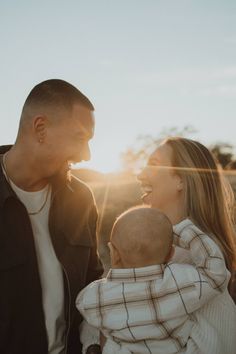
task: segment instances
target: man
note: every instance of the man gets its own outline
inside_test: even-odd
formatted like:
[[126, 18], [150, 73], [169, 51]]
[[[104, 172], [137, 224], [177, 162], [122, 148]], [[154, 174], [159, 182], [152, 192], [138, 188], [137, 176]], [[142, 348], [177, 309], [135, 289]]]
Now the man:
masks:
[[[89, 141], [93, 136], [94, 130], [93, 105], [80, 91], [67, 82], [53, 79], [45, 81], [34, 87], [27, 98], [23, 107], [17, 138], [14, 145], [1, 147], [0, 192], [0, 353], [9, 354], [69, 354], [82, 353], [78, 330], [81, 319], [75, 307], [75, 297], [86, 284], [99, 277], [102, 272], [101, 265], [97, 256], [96, 239], [96, 231], [97, 211], [92, 193], [86, 185], [72, 176], [68, 177], [68, 169], [71, 163], [90, 159]], [[91, 345], [86, 353], [100, 353], [99, 345]]]

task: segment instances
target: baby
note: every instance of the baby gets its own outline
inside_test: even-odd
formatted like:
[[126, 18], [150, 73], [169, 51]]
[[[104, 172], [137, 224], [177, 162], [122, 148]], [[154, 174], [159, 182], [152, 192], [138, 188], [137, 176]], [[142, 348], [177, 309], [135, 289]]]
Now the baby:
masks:
[[[188, 227], [181, 227], [181, 223], [177, 227], [174, 234], [171, 223], [166, 216], [156, 209], [138, 207], [123, 213], [116, 221], [113, 227], [109, 244], [112, 266], [106, 278], [91, 283], [79, 294], [76, 301], [77, 307], [88, 323], [100, 330], [107, 340], [103, 350], [104, 354], [132, 353], [137, 354], [153, 353], [160, 354], [185, 353], [194, 323], [191, 318], [191, 314], [226, 289], [230, 275], [227, 271], [222, 253], [213, 241], [193, 224], [189, 219], [183, 220]], [[173, 237], [175, 244], [190, 251], [194, 265], [169, 263], [173, 252]], [[203, 252], [201, 248], [205, 248], [208, 252]]]

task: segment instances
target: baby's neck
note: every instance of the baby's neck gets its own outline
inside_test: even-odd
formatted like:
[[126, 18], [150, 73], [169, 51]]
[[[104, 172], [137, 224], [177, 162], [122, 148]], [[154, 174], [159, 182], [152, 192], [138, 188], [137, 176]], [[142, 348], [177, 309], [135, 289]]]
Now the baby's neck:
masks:
[[119, 264], [113, 265], [112, 263], [112, 268], [115, 269], [123, 269], [140, 268], [147, 267], [156, 265], [160, 265], [162, 263], [158, 263], [157, 260], [153, 261], [149, 261], [145, 260], [146, 261], [129, 262], [120, 262]]

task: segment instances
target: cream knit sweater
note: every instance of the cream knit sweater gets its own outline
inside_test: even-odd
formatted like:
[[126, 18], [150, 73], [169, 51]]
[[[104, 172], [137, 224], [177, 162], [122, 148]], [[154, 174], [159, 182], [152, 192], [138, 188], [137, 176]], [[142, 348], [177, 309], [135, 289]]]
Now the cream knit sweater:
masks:
[[[190, 318], [195, 322], [191, 332], [189, 341], [188, 339], [186, 354], [236, 354], [236, 306], [233, 301], [227, 290], [224, 291], [197, 311], [191, 314]], [[185, 263], [192, 263], [192, 262], [189, 256], [189, 251], [176, 247], [175, 255], [172, 262]]]

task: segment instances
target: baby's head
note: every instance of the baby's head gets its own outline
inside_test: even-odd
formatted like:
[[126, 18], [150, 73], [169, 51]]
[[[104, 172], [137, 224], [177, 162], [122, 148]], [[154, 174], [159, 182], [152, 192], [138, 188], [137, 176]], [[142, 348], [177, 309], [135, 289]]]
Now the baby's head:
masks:
[[136, 207], [129, 210], [120, 215], [114, 224], [112, 229], [109, 247], [110, 247], [112, 267], [115, 268], [135, 268], [164, 263], [168, 262], [172, 254], [173, 248], [173, 233], [172, 226], [168, 218], [158, 210], [147, 207]]

